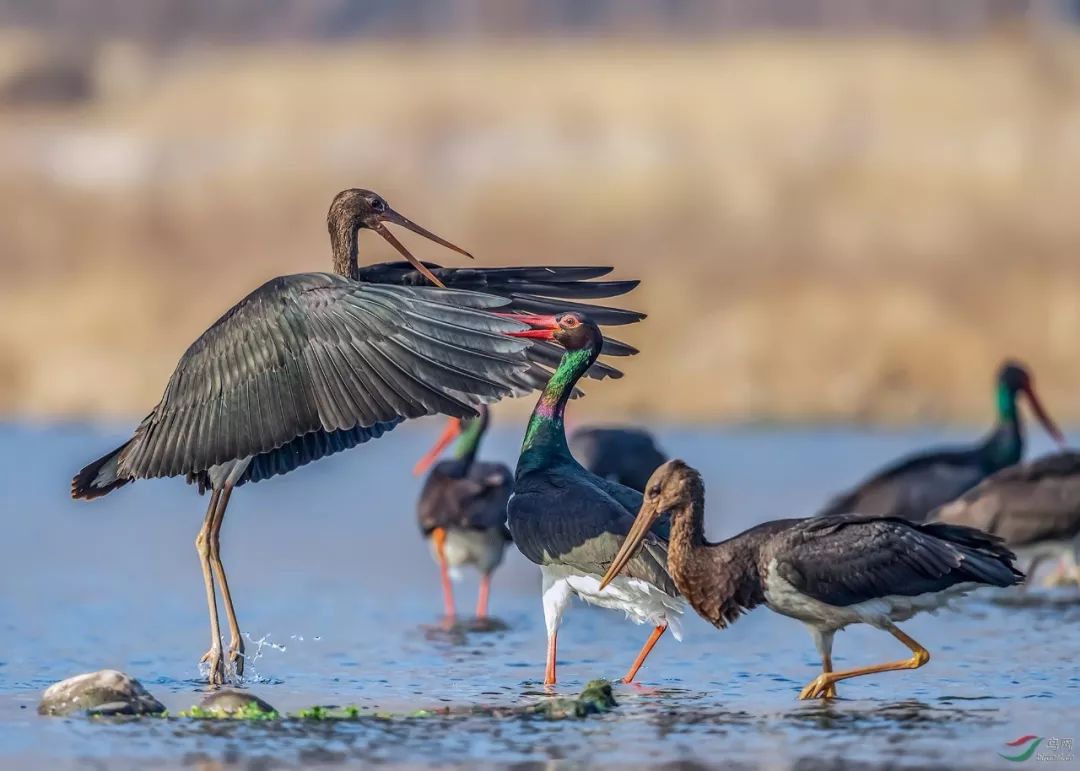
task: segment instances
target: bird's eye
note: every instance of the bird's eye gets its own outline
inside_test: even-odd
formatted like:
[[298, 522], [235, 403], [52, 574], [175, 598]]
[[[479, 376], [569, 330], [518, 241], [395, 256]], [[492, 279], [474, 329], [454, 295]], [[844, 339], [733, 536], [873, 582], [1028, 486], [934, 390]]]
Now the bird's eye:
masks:
[[651, 487], [648, 491], [648, 495], [654, 498], [659, 496], [661, 492], [660, 484], [656, 484]]
[[372, 209], [377, 212], [382, 212], [385, 208], [385, 203], [380, 199], [373, 199], [370, 204]]
[[563, 322], [565, 327], [572, 328], [578, 325], [578, 319], [573, 316], [565, 317]]

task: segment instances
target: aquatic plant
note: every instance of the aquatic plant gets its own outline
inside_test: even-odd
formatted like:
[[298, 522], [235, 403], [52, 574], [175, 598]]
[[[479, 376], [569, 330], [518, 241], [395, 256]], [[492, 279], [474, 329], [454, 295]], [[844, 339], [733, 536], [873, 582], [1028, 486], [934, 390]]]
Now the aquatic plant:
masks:
[[282, 718], [280, 713], [275, 710], [268, 711], [263, 709], [255, 702], [250, 702], [230, 711], [219, 709], [208, 709], [196, 705], [187, 710], [178, 713], [179, 717], [194, 719], [224, 719], [247, 720], [274, 720]]

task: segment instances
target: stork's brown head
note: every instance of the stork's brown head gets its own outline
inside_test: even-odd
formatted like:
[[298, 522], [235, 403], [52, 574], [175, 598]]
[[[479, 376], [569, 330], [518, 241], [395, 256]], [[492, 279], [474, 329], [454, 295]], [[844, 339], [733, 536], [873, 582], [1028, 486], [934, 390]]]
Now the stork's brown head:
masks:
[[681, 460], [673, 459], [663, 464], [654, 471], [646, 486], [640, 510], [623, 543], [601, 581], [600, 588], [605, 588], [623, 569], [635, 555], [654, 524], [660, 517], [669, 512], [692, 510], [694, 504], [699, 505], [703, 502], [704, 490], [702, 478], [698, 472]]
[[[340, 192], [333, 199], [327, 217], [328, 228], [335, 250], [335, 260], [342, 259], [338, 253], [343, 251], [346, 243], [355, 243], [357, 231], [363, 227], [377, 232], [408, 260], [415, 268], [437, 286], [444, 286], [427, 268], [408, 251], [386, 227], [383, 223], [393, 223], [468, 257], [473, 257], [468, 252], [423, 228], [392, 209], [384, 198], [371, 190], [352, 188]], [[355, 259], [355, 254], [350, 254], [348, 259]]]
[[699, 472], [680, 459], [672, 459], [659, 466], [652, 474], [645, 488], [642, 509], [655, 510], [654, 520], [666, 513], [674, 510], [691, 506], [695, 500], [703, 497], [704, 489], [702, 478]]

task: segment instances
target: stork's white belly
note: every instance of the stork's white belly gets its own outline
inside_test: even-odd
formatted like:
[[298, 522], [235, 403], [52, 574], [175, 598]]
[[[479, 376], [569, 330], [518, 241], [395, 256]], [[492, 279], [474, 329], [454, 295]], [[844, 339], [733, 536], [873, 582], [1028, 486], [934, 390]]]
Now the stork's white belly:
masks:
[[[468, 565], [476, 567], [481, 573], [488, 573], [494, 570], [502, 561], [507, 542], [500, 528], [483, 530], [450, 528], [447, 532], [444, 544], [444, 555], [450, 570], [451, 577], [457, 581], [460, 577], [460, 567]], [[431, 545], [433, 558], [437, 559], [433, 540]]]
[[[670, 595], [643, 580], [619, 575], [602, 591], [599, 586], [601, 577], [563, 565], [545, 565], [541, 567], [545, 589], [560, 583], [564, 584], [575, 594], [587, 603], [609, 609], [623, 611], [629, 619], [638, 624], [667, 625], [677, 640], [682, 640], [680, 617], [687, 609], [687, 602], [683, 598]], [[557, 616], [561, 618], [562, 608], [552, 609]]]
[[812, 627], [823, 630], [837, 630], [854, 623], [864, 623], [880, 628], [887, 628], [891, 623], [904, 621], [921, 612], [933, 612], [980, 586], [973, 582], [958, 584], [943, 591], [910, 596], [890, 595], [844, 606], [828, 604], [800, 592], [775, 571], [775, 562], [769, 565], [764, 590], [766, 605], [776, 612], [802, 621]]

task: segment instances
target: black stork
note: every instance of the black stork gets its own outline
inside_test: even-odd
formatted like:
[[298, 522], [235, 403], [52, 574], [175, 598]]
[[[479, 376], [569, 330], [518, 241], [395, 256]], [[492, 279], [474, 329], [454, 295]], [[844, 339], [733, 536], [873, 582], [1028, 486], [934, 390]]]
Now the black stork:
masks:
[[599, 476], [642, 492], [652, 472], [668, 458], [657, 446], [654, 437], [646, 430], [633, 427], [603, 427], [587, 426], [575, 430], [570, 434], [569, 445], [572, 453], [586, 469]]
[[[212, 495], [197, 542], [209, 610], [212, 646], [203, 658], [212, 684], [224, 682], [225, 671], [214, 586], [215, 579], [223, 596], [230, 632], [228, 661], [242, 677], [244, 645], [220, 556], [219, 533], [232, 492], [238, 486], [275, 476], [382, 435], [403, 420], [436, 413], [471, 418], [481, 404], [542, 386], [559, 351], [554, 345], [508, 337], [526, 326], [512, 318], [515, 313], [556, 312], [587, 307], [604, 323], [621, 324], [639, 320], [643, 314], [573, 302], [569, 299], [623, 295], [637, 284], [633, 281], [592, 281], [611, 269], [568, 267], [449, 269], [418, 261], [385, 227], [394, 223], [456, 251], [467, 253], [395, 212], [382, 197], [368, 190], [348, 189], [334, 197], [327, 218], [334, 272], [291, 275], [271, 279], [231, 308], [184, 352], [158, 403], [127, 442], [80, 470], [71, 484], [74, 498], [96, 498], [138, 478], [182, 476]], [[357, 262], [359, 230], [375, 230], [409, 261], [360, 267]], [[634, 350], [615, 341], [605, 341], [605, 352], [620, 355]], [[598, 362], [590, 376], [619, 376], [618, 370]]]
[[[836, 682], [873, 673], [919, 668], [929, 661], [929, 651], [895, 626], [920, 612], [940, 608], [952, 598], [984, 585], [1004, 587], [1020, 583], [1024, 575], [1013, 566], [1014, 556], [997, 538], [970, 528], [846, 514], [766, 522], [720, 543], [710, 543], [704, 536], [704, 485], [698, 472], [677, 459], [660, 466], [649, 481], [634, 527], [602, 580], [602, 587], [615, 580], [632, 560], [658, 518], [670, 514], [668, 569], [678, 589], [700, 615], [722, 630], [742, 614], [762, 604], [775, 612], [801, 621], [808, 626], [821, 655], [823, 672], [802, 690], [800, 699], [835, 697]], [[831, 654], [834, 632], [855, 623], [865, 623], [890, 633], [913, 653], [910, 659], [833, 672]]]
[[1020, 364], [1009, 361], [1000, 368], [997, 381], [998, 424], [979, 444], [969, 448], [940, 448], [906, 457], [874, 474], [851, 491], [836, 496], [820, 513], [825, 514], [853, 513], [901, 517], [914, 521], [924, 521], [932, 510], [962, 494], [996, 471], [1019, 462], [1022, 456], [1024, 440], [1022, 423], [1018, 411], [1017, 396], [1023, 394], [1046, 431], [1061, 445], [1065, 440], [1042, 406], [1037, 396], [1028, 370]]
[[444, 431], [434, 446], [416, 465], [413, 472], [418, 475], [426, 471], [448, 445], [456, 438], [455, 457], [436, 464], [425, 481], [418, 504], [418, 517], [423, 537], [431, 541], [433, 554], [440, 569], [446, 618], [452, 620], [456, 615], [451, 577], [456, 577], [457, 567], [471, 564], [481, 573], [481, 580], [475, 616], [482, 619], [487, 617], [492, 573], [501, 564], [510, 536], [506, 523], [506, 508], [513, 484], [513, 473], [504, 463], [478, 461], [476, 457], [480, 442], [489, 425], [489, 408], [481, 406], [478, 417], [468, 419], [450, 418]]
[[527, 427], [515, 475], [514, 490], [507, 509], [509, 530], [517, 547], [525, 557], [542, 568], [542, 597], [548, 640], [545, 686], [556, 683], [557, 632], [565, 609], [573, 594], [593, 605], [623, 611], [633, 622], [653, 624], [654, 630], [623, 680], [629, 684], [664, 631], [670, 626], [676, 639], [682, 639], [679, 618], [686, 608], [667, 572], [663, 522], [646, 535], [642, 551], [628, 563], [627, 573], [606, 589], [600, 590], [600, 578], [629, 531], [641, 500], [641, 493], [588, 472], [571, 456], [565, 435], [564, 411], [575, 385], [601, 352], [602, 336], [596, 324], [583, 315], [573, 312], [531, 319], [532, 330], [510, 334], [521, 337], [554, 341], [566, 348], [560, 364], [540, 396]]
[[1026, 561], [1026, 571], [1032, 580], [1039, 563], [1046, 559], [1060, 558], [1058, 570], [1047, 582], [1053, 582], [1057, 576], [1080, 584], [1080, 568], [1076, 565], [1080, 554], [1080, 452], [1066, 451], [1045, 456], [1034, 461], [1009, 467], [991, 476], [957, 499], [941, 507], [931, 514], [930, 520], [979, 528], [1001, 538]]

